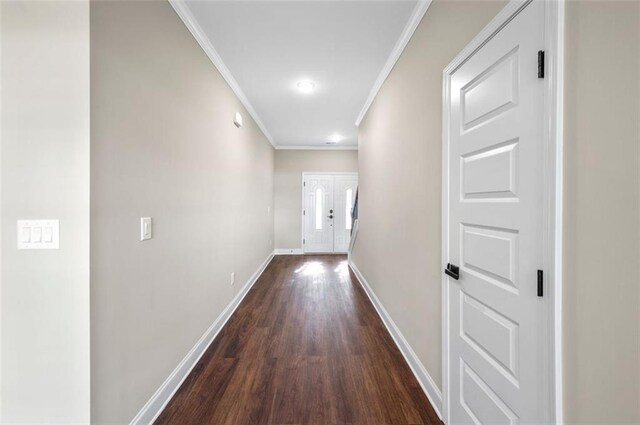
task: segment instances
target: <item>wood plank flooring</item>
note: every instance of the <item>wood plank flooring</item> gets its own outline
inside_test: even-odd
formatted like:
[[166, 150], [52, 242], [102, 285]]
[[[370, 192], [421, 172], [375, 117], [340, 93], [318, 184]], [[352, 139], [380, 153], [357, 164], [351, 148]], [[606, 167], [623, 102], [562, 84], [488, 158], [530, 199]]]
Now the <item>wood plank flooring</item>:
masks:
[[155, 425], [176, 424], [316, 424], [320, 425], [339, 424], [441, 424], [437, 416], [366, 295], [347, 265], [346, 256], [322, 255], [318, 256], [276, 256], [272, 261], [157, 420]]

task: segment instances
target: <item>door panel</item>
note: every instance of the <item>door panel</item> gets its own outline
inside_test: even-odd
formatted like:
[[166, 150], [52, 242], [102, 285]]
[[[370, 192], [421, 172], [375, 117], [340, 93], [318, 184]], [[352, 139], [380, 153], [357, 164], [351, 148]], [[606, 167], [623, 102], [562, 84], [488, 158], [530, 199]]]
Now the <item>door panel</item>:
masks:
[[333, 220], [330, 213], [334, 208], [333, 203], [334, 199], [333, 192], [333, 186], [334, 184], [332, 175], [306, 175], [305, 182], [305, 186], [304, 233], [304, 248], [305, 252], [333, 252]]
[[517, 199], [518, 141], [514, 140], [509, 142], [471, 153], [462, 156], [461, 172], [462, 176], [462, 196], [464, 200], [480, 199], [484, 200], [489, 199]]
[[470, 418], [477, 424], [509, 424], [513, 425], [518, 424], [518, 417], [477, 373], [462, 360], [460, 360], [461, 392], [461, 405]]
[[469, 82], [461, 90], [461, 106], [463, 129], [468, 130], [516, 106], [518, 97], [518, 47], [516, 47]]
[[454, 424], [464, 423], [487, 424], [547, 423], [549, 419], [547, 394], [548, 378], [545, 300], [537, 297], [537, 273], [542, 261], [542, 176], [543, 82], [537, 78], [537, 51], [543, 48], [544, 3], [534, 1], [521, 10], [516, 16], [450, 75], [449, 141], [449, 251], [446, 255], [451, 263], [460, 266], [460, 280], [447, 279], [449, 298], [449, 423]]

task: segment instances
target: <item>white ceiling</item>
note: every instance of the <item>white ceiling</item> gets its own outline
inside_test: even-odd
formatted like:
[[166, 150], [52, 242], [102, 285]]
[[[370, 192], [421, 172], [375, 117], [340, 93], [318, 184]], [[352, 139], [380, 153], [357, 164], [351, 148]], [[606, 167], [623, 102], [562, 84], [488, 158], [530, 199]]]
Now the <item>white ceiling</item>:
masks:
[[[188, 8], [180, 15], [191, 20], [191, 31], [200, 36], [222, 63], [217, 65], [253, 115], [277, 147], [310, 146], [327, 147], [328, 136], [337, 133], [345, 137], [337, 146], [344, 147], [357, 146], [357, 128], [355, 123], [385, 65], [397, 49], [397, 44], [411, 21], [417, 2], [407, 0], [377, 1], [215, 1], [187, 0], [182, 4]], [[318, 85], [312, 94], [304, 95], [297, 92], [295, 84], [302, 79], [311, 79]]]

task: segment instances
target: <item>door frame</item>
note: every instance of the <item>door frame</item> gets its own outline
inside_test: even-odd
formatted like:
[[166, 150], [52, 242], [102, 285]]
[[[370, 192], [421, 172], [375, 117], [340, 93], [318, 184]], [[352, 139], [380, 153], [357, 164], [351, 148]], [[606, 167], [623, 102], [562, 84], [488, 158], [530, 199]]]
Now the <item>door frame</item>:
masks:
[[305, 206], [305, 179], [306, 175], [322, 175], [345, 176], [353, 176], [358, 177], [358, 172], [323, 172], [303, 171], [301, 177], [301, 208], [300, 212], [301, 222], [301, 233], [300, 242], [302, 249], [302, 253], [306, 255], [305, 242], [304, 244], [305, 232], [304, 214]]
[[[543, 153], [543, 254], [542, 264], [547, 283], [548, 345], [547, 366], [549, 375], [549, 419], [558, 424], [563, 422], [562, 319], [562, 282], [563, 148], [563, 83], [564, 61], [564, 23], [565, 5], [564, 0], [543, 0], [545, 4], [544, 42], [545, 58]], [[511, 0], [481, 32], [467, 45], [443, 71], [442, 202], [442, 247], [441, 270], [446, 267], [447, 261], [449, 230], [449, 125], [450, 91], [451, 75], [520, 12], [534, 0]], [[443, 391], [442, 418], [445, 424], [449, 423], [450, 408], [449, 401], [449, 310], [448, 278], [442, 273], [442, 373]]]

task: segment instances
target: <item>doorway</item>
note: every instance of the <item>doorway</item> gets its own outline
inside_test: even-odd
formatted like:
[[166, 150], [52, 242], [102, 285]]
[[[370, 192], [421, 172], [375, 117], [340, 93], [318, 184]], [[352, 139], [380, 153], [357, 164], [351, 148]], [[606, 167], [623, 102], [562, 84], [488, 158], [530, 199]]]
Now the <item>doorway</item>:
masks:
[[559, 236], [556, 215], [556, 163], [559, 141], [556, 131], [558, 111], [556, 102], [558, 65], [557, 43], [558, 11], [556, 2], [512, 1], [445, 70], [444, 104], [443, 177], [443, 367], [445, 423], [552, 423], [560, 408], [557, 402], [558, 347], [554, 344], [556, 317], [554, 307], [559, 288], [557, 280], [555, 242]]
[[304, 253], [346, 253], [349, 247], [352, 224], [351, 213], [356, 193], [358, 177], [357, 173], [305, 173], [303, 175], [303, 186], [302, 225], [303, 232], [302, 239]]

